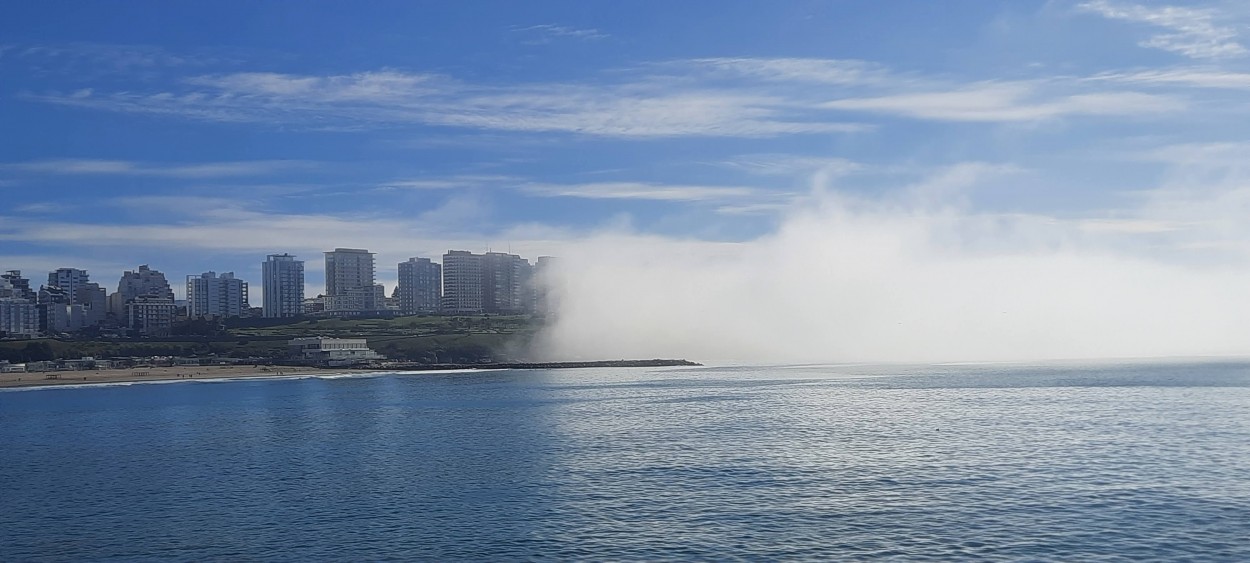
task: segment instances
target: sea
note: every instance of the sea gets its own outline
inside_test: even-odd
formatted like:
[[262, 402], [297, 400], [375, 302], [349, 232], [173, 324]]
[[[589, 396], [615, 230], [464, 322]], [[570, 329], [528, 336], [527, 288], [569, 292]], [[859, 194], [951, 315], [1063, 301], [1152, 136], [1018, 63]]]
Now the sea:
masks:
[[1250, 561], [1250, 363], [1241, 359], [1085, 363], [637, 368], [407, 373], [64, 387], [0, 391], [0, 561], [292, 561], [357, 560], [494, 561], [541, 560], [651, 561], [928, 560], [1049, 561]]

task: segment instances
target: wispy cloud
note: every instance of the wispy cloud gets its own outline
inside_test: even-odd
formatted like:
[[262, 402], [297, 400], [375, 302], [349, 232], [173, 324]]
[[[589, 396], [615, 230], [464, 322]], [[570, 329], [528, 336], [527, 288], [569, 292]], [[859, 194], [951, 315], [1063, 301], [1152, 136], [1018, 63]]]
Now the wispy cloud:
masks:
[[299, 99], [315, 102], [335, 103], [342, 102], [382, 102], [405, 101], [430, 95], [453, 93], [457, 88], [453, 80], [440, 75], [409, 73], [390, 70], [382, 70], [345, 75], [313, 76], [294, 75], [266, 72], [251, 72], [193, 77], [185, 81], [190, 85], [208, 87], [231, 95], [244, 96], [262, 96]]
[[1218, 23], [1221, 14], [1214, 9], [1167, 5], [1155, 6], [1115, 2], [1108, 0], [1092, 0], [1078, 5], [1079, 10], [1095, 13], [1110, 19], [1146, 24], [1165, 29], [1166, 33], [1157, 34], [1139, 44], [1144, 47], [1154, 48], [1177, 53], [1190, 58], [1208, 59], [1244, 56], [1247, 52], [1247, 48], [1237, 41], [1239, 34], [1236, 27]]
[[764, 137], [791, 134], [863, 131], [866, 125], [833, 121], [811, 113], [809, 105], [786, 96], [757, 93], [739, 88], [673, 87], [646, 79], [597, 85], [573, 84], [530, 84], [505, 88], [469, 85], [435, 75], [380, 71], [347, 75], [316, 76], [269, 73], [242, 73], [193, 77], [185, 82], [193, 91], [148, 93], [79, 91], [74, 93], [31, 95], [32, 99], [73, 106], [126, 112], [171, 115], [211, 121], [238, 122], [299, 123], [310, 126], [381, 127], [413, 124], [521, 132], [556, 132], [627, 138], [687, 136]]
[[785, 176], [808, 175], [818, 172], [841, 174], [862, 170], [864, 165], [843, 158], [806, 156], [783, 154], [748, 154], [735, 157], [715, 164], [723, 167], [756, 175], [773, 176]]
[[304, 161], [282, 160], [219, 162], [171, 165], [139, 163], [130, 161], [89, 159], [60, 159], [0, 164], [0, 169], [32, 173], [70, 175], [118, 175], [163, 177], [196, 179], [226, 177], [266, 175], [280, 172], [313, 167], [312, 163]]
[[881, 113], [941, 121], [1018, 122], [1073, 116], [1136, 116], [1185, 108], [1177, 97], [1103, 88], [1105, 80], [1061, 78], [999, 82], [964, 82], [896, 73], [880, 65], [856, 60], [796, 58], [703, 58], [642, 65], [601, 73], [578, 82], [538, 82], [507, 85], [473, 83], [447, 75], [390, 69], [344, 74], [310, 75], [269, 72], [249, 72], [192, 76], [157, 91], [105, 91], [97, 88], [26, 94], [27, 99], [78, 107], [221, 122], [259, 123], [336, 130], [432, 127], [511, 133], [554, 133], [632, 139], [680, 137], [762, 138], [795, 135], [862, 132], [874, 129], [875, 125], [846, 119], [846, 111]]
[[610, 35], [593, 28], [577, 28], [552, 24], [539, 24], [530, 26], [511, 28], [513, 32], [525, 36], [527, 44], [546, 44], [556, 39], [597, 40], [606, 39]]
[[[188, 250], [209, 251], [215, 254], [259, 255], [279, 249], [307, 256], [317, 256], [323, 250], [343, 246], [368, 248], [379, 253], [379, 262], [394, 264], [412, 255], [437, 256], [449, 248], [484, 249], [491, 241], [510, 244], [514, 250], [529, 256], [557, 251], [562, 241], [570, 240], [574, 235], [556, 228], [497, 226], [484, 231], [480, 207], [470, 200], [453, 200], [443, 207], [416, 217], [339, 213], [335, 215], [272, 213], [240, 206], [221, 208], [196, 205], [194, 200], [171, 198], [128, 201], [122, 204], [143, 209], [168, 209], [178, 211], [176, 221], [167, 218], [144, 224], [106, 224], [44, 218], [35, 219], [0, 215], [0, 248], [9, 242], [58, 248], [98, 249], [102, 255], [111, 249], [123, 250], [127, 256], [135, 255], [135, 249], [144, 249], [140, 255], [158, 258], [166, 253], [185, 254]], [[30, 257], [7, 262], [33, 267]], [[56, 266], [85, 263], [81, 260], [70, 260]], [[460, 217], [460, 223], [448, 223], [447, 216]]]
[[1250, 90], [1250, 73], [1230, 71], [1211, 68], [1173, 68], [1171, 69], [1145, 70], [1132, 72], [1106, 73], [1091, 78], [1095, 80], [1102, 80], [1149, 85], [1175, 85], [1199, 88]]
[[857, 60], [801, 58], [705, 58], [673, 62], [669, 64], [715, 74], [749, 77], [768, 81], [791, 82], [806, 82], [828, 84], [867, 84], [882, 83], [890, 79], [889, 71], [878, 64]]
[[627, 199], [692, 202], [701, 201], [721, 201], [746, 198], [760, 195], [760, 190], [748, 187], [655, 184], [636, 182], [599, 182], [578, 184], [550, 184], [532, 183], [521, 186], [520, 190], [527, 194], [545, 197], [568, 197], [590, 199]]
[[1214, 143], [1185, 143], [1166, 145], [1133, 154], [1132, 158], [1165, 163], [1177, 166], [1218, 168], [1226, 172], [1232, 171], [1241, 173], [1250, 172], [1250, 142], [1216, 142]]
[[1185, 109], [1184, 101], [1171, 97], [1137, 92], [1115, 91], [1051, 95], [1040, 93], [1037, 82], [988, 82], [952, 90], [897, 94], [873, 97], [839, 99], [822, 104], [825, 108], [843, 110], [876, 112], [917, 118], [947, 121], [996, 122], [1032, 121], [1061, 117], [1067, 115], [1140, 116]]
[[1187, 227], [1185, 223], [1173, 221], [1142, 219], [1090, 219], [1077, 222], [1077, 228], [1085, 232], [1135, 235], [1165, 233], [1181, 230]]
[[387, 189], [440, 190], [492, 186], [508, 182], [520, 182], [516, 177], [497, 175], [455, 175], [457, 176], [396, 180], [381, 184], [378, 188]]
[[211, 67], [232, 66], [247, 58], [256, 59], [257, 53], [249, 53], [247, 57], [228, 49], [196, 49], [186, 52], [176, 52], [158, 46], [150, 45], [75, 42], [50, 44], [18, 44], [0, 45], [0, 62], [10, 68], [26, 66], [42, 75], [53, 75], [77, 81], [91, 80], [118, 75], [149, 80], [181, 70]]

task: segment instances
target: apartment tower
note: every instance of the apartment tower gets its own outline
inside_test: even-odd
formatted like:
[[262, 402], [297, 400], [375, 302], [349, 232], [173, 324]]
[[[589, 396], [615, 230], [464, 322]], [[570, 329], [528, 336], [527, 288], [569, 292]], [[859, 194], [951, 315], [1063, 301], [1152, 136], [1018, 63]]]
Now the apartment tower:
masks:
[[268, 318], [283, 318], [300, 316], [303, 312], [304, 288], [304, 262], [289, 254], [271, 254], [262, 265], [263, 315]]

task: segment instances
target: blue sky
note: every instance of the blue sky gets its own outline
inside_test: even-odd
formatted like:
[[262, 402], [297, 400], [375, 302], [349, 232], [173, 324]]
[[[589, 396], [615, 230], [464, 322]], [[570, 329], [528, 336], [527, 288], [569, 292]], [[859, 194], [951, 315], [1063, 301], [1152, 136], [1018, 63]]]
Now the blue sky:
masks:
[[[768, 236], [814, 188], [878, 201], [918, 192], [975, 213], [1038, 216], [1126, 236], [1147, 237], [1184, 230], [1202, 218], [1142, 213], [1144, 199], [1158, 204], [1160, 194], [1239, 182], [1245, 160], [1250, 64], [1250, 7], [1234, 2], [916, 0], [891, 2], [421, 2], [5, 3], [0, 14], [0, 269], [20, 268], [37, 281], [55, 267], [83, 267], [110, 288], [123, 271], [147, 262], [175, 280], [207, 270], [232, 271], [255, 283], [264, 254], [289, 251], [308, 261], [311, 290], [320, 289], [321, 252], [341, 245], [379, 252], [379, 279], [391, 285], [396, 263], [410, 256], [437, 256], [449, 249], [510, 250], [532, 258], [594, 233], [613, 229], [666, 240], [746, 241]], [[1192, 248], [1219, 246], [1217, 227], [1183, 241]]]

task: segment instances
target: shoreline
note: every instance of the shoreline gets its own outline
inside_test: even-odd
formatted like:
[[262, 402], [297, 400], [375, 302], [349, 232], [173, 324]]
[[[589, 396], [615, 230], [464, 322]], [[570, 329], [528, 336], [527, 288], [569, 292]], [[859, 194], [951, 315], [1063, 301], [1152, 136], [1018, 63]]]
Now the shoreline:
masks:
[[40, 372], [0, 373], [0, 389], [49, 387], [117, 383], [135, 383], [231, 379], [304, 377], [321, 375], [338, 376], [378, 373], [473, 371], [584, 368], [701, 366], [696, 363], [683, 360], [654, 360], [619, 360], [570, 362], [464, 364], [406, 364], [400, 363], [382, 368], [355, 368], [351, 367], [325, 368], [302, 366], [255, 365], [249, 366], [192, 366], [146, 367], [94, 370]]
[[306, 367], [265, 366], [174, 366], [170, 367], [147, 367], [116, 369], [72, 371], [9, 373], [0, 374], [0, 389], [16, 388], [66, 386], [111, 383], [135, 383], [165, 381], [189, 381], [227, 378], [232, 379], [289, 377], [317, 375], [333, 375], [345, 373], [361, 373], [365, 371], [341, 370], [330, 370]]

